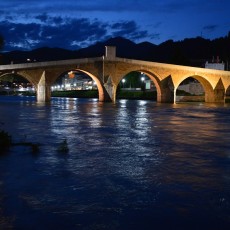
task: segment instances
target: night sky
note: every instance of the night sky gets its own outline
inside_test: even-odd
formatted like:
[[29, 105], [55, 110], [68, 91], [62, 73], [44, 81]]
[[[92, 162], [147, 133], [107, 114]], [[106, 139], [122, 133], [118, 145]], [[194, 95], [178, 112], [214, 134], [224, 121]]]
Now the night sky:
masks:
[[193, 38], [200, 36], [209, 39], [214, 39], [227, 35], [230, 30], [230, 0], [224, 0], [137, 0], [48, 0], [0, 0], [0, 33], [4, 38], [5, 42], [4, 51], [17, 50], [29, 50], [41, 47], [58, 47], [73, 50], [80, 48], [86, 47], [99, 41], [103, 41], [109, 38], [119, 36], [129, 39], [137, 43], [148, 41], [155, 44], [159, 44], [170, 39], [177, 41], [187, 38]]

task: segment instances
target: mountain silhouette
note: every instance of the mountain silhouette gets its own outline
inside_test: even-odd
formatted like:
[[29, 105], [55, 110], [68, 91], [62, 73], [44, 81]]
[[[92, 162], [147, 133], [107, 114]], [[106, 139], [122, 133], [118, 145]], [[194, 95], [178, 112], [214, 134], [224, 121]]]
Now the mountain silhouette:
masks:
[[105, 41], [98, 42], [88, 47], [73, 51], [60, 48], [53, 48], [45, 47], [36, 49], [29, 51], [14, 51], [2, 53], [0, 59], [1, 64], [18, 63], [23, 63], [29, 61], [45, 61], [62, 60], [80, 58], [86, 58], [103, 56], [105, 52], [105, 46], [116, 46], [116, 51], [117, 57], [134, 59], [174, 64], [202, 67], [206, 61], [211, 61], [219, 57], [220, 60], [226, 63], [230, 62], [230, 31], [227, 36], [211, 40], [200, 37], [192, 38], [187, 38], [181, 41], [168, 40], [158, 45], [153, 44], [149, 42], [135, 43], [126, 38], [120, 37], [111, 38]]

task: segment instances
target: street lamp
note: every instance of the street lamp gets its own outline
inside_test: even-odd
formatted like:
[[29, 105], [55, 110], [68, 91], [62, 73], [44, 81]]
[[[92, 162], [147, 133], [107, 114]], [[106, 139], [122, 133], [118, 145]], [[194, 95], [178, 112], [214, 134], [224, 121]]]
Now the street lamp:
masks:
[[142, 85], [141, 83], [142, 88], [142, 91], [145, 91], [145, 77], [141, 77]]
[[122, 79], [123, 89], [124, 87], [124, 85], [126, 80], [124, 79]]

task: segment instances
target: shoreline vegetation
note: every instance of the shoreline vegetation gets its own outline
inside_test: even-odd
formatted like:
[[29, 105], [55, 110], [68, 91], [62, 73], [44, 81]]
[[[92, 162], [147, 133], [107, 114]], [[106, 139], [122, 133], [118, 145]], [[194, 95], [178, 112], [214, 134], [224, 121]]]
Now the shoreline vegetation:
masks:
[[13, 142], [12, 140], [12, 136], [7, 132], [3, 130], [0, 130], [0, 154], [6, 153], [11, 147], [18, 146], [27, 146], [31, 148], [31, 152], [34, 153], [38, 153], [39, 151], [39, 144], [37, 143], [29, 142], [24, 140], [19, 142]]
[[[12, 136], [7, 132], [2, 129], [0, 129], [0, 156], [5, 154], [9, 152], [9, 150], [13, 147], [22, 146], [27, 147], [29, 148], [31, 153], [36, 154], [40, 152], [40, 143], [31, 142], [26, 140], [26, 139], [16, 142], [15, 143], [12, 139]], [[57, 147], [57, 152], [62, 153], [68, 153], [69, 151], [69, 149], [67, 139], [65, 139], [59, 143]], [[25, 136], [24, 138], [26, 138]]]
[[[54, 91], [51, 93], [51, 97], [60, 97], [79, 98], [98, 98], [98, 91], [96, 90], [69, 90], [67, 91]], [[139, 100], [137, 99], [144, 100], [156, 100], [157, 97], [156, 92], [152, 91], [120, 91], [118, 92], [117, 93], [117, 99], [134, 99]], [[32, 92], [16, 92], [10, 91], [12, 92], [6, 92], [2, 91], [1, 93], [0, 91], [0, 95], [13, 95], [18, 96], [16, 95], [29, 96], [36, 96], [36, 94]]]
[[[119, 90], [117, 93], [117, 99], [121, 99], [140, 100], [151, 100], [156, 101], [157, 99], [157, 95], [156, 91], [123, 91]], [[67, 91], [53, 91], [51, 94], [52, 97], [60, 97], [79, 98], [98, 98], [98, 91], [96, 90], [69, 90]], [[186, 92], [181, 90], [177, 90], [177, 98], [178, 96], [180, 102], [204, 102], [204, 95], [192, 95]], [[11, 92], [0, 91], [0, 95], [13, 95], [32, 96], [36, 96], [35, 93], [31, 92], [15, 92], [11, 91]], [[230, 103], [230, 97], [225, 98], [225, 103]]]

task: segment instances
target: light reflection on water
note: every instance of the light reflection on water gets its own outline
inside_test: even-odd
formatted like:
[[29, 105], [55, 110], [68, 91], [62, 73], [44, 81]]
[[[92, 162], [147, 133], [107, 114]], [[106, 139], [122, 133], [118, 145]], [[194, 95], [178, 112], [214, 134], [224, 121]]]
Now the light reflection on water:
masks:
[[[2, 97], [0, 101], [0, 114], [1, 128], [11, 133], [14, 140], [26, 140], [41, 143], [41, 152], [37, 155], [32, 155], [26, 147], [19, 147], [11, 149], [10, 153], [0, 157], [0, 228], [27, 229], [167, 229], [227, 229], [230, 223], [230, 144], [229, 140], [230, 128], [230, 107], [226, 105], [202, 104], [159, 104], [149, 101], [138, 101], [120, 100], [116, 104], [108, 103], [101, 103], [94, 99], [78, 99], [54, 98], [49, 105], [39, 104], [30, 98]], [[66, 138], [70, 150], [68, 154], [61, 154], [56, 151], [59, 145]]]

